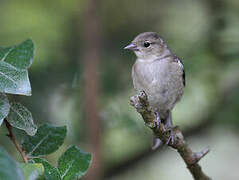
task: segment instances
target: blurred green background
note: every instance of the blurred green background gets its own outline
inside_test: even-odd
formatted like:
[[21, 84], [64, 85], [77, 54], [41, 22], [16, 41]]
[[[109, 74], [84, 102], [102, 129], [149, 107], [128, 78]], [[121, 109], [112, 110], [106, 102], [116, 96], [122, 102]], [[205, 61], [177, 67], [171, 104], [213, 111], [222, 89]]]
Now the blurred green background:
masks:
[[[145, 127], [142, 119], [129, 104], [129, 97], [134, 94], [131, 78], [131, 67], [135, 60], [134, 54], [123, 49], [137, 34], [147, 31], [155, 31], [161, 35], [175, 54], [181, 58], [184, 64], [186, 73], [186, 83], [185, 94], [182, 100], [175, 107], [173, 114], [174, 124], [180, 126], [194, 151], [198, 151], [209, 145], [211, 151], [200, 163], [207, 174], [214, 179], [223, 180], [235, 180], [239, 179], [238, 169], [239, 165], [239, 76], [239, 0], [154, 0], [150, 1], [138, 0], [129, 1], [125, 0], [118, 1], [108, 0], [101, 1], [93, 0], [37, 0], [0, 0], [0, 46], [8, 46], [19, 43], [29, 37], [34, 40], [36, 48], [34, 63], [30, 71], [30, 78], [32, 85], [32, 97], [26, 97], [14, 96], [20, 101], [32, 112], [36, 124], [47, 122], [58, 125], [68, 125], [68, 135], [64, 146], [55, 153], [49, 156], [49, 160], [56, 165], [56, 159], [65, 149], [70, 144], [78, 144], [83, 150], [94, 153], [94, 162], [89, 172], [83, 179], [98, 180], [104, 179], [109, 180], [163, 180], [176, 179], [191, 180], [191, 176], [177, 153], [166, 147], [162, 147], [157, 151], [151, 152], [152, 138], [151, 131]], [[3, 125], [0, 130], [0, 143], [19, 159], [19, 155], [5, 135], [6, 131]]]

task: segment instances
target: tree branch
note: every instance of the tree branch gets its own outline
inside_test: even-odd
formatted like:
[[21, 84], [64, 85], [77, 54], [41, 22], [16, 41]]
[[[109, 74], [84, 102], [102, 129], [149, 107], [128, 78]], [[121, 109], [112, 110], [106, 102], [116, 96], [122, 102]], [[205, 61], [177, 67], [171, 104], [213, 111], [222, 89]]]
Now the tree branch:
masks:
[[[182, 157], [188, 168], [195, 180], [211, 180], [211, 178], [206, 175], [202, 170], [201, 166], [198, 163], [201, 158], [202, 158], [209, 152], [209, 148], [206, 148], [201, 151], [196, 153], [192, 151], [188, 145], [185, 141], [181, 131], [180, 131], [178, 127], [174, 127], [173, 130], [174, 140], [174, 144], [170, 141], [168, 145], [173, 148], [177, 150], [181, 157]], [[141, 91], [140, 93], [130, 98], [130, 104], [136, 108], [136, 109], [141, 115], [144, 121], [146, 126], [148, 126], [153, 132], [156, 137], [160, 138], [160, 139], [163, 143], [167, 142], [170, 135], [170, 134], [168, 130], [164, 124], [160, 123], [158, 128], [157, 126], [155, 114], [153, 110], [151, 109], [147, 100], [147, 96], [145, 92]]]
[[27, 163], [28, 159], [25, 153], [22, 149], [21, 147], [16, 140], [16, 139], [13, 133], [12, 128], [12, 127], [9, 122], [5, 119], [4, 121], [6, 126], [9, 133], [7, 136], [9, 137], [15, 146], [17, 150], [18, 150], [21, 155], [23, 159], [24, 163]]

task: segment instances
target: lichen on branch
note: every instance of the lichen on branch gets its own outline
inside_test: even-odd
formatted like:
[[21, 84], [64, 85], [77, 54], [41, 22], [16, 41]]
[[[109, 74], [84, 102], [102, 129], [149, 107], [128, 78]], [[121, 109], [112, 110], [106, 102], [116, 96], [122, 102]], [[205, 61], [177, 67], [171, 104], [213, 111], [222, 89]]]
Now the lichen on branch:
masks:
[[145, 125], [151, 129], [156, 137], [160, 138], [160, 140], [164, 143], [169, 142], [168, 143], [168, 147], [169, 146], [177, 150], [177, 151], [180, 155], [184, 161], [187, 167], [194, 178], [196, 180], [213, 180], [205, 174], [202, 170], [201, 166], [198, 164], [199, 160], [205, 156], [209, 151], [208, 147], [199, 152], [193, 152], [184, 139], [183, 135], [179, 128], [174, 126], [173, 130], [174, 142], [170, 141], [168, 142], [168, 140], [170, 136], [170, 134], [167, 128], [163, 123], [159, 123], [158, 128], [157, 125], [155, 113], [149, 105], [147, 98], [147, 94], [143, 91], [140, 91], [139, 93], [135, 95], [130, 98], [130, 104], [134, 107], [135, 107], [138, 113], [140, 113], [145, 123]]

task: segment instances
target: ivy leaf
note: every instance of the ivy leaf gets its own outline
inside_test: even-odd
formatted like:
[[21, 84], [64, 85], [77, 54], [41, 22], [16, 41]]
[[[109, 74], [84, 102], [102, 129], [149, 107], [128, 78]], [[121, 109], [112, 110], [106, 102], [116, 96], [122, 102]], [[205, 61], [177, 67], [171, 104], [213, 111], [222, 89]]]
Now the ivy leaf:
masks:
[[8, 99], [6, 95], [2, 93], [0, 93], [0, 125], [1, 125], [4, 119], [8, 114], [10, 109], [10, 105]]
[[29, 79], [27, 70], [21, 70], [3, 61], [0, 61], [0, 92], [5, 93], [15, 94], [31, 96], [31, 87]]
[[42, 164], [40, 163], [22, 163], [20, 164], [23, 171], [24, 176], [26, 180], [35, 180], [42, 176], [44, 172], [44, 168]]
[[92, 157], [90, 153], [86, 153], [80, 150], [80, 148], [76, 146], [71, 146], [65, 151], [59, 159], [58, 162], [58, 168], [60, 172], [62, 180], [74, 180], [78, 179], [84, 175], [89, 167], [90, 166]]
[[35, 158], [31, 160], [36, 163], [41, 163], [44, 167], [44, 176], [45, 180], [61, 180], [60, 174], [57, 168], [51, 165], [47, 160], [40, 158]]
[[63, 143], [66, 136], [66, 131], [67, 133], [66, 126], [64, 126], [58, 127], [47, 124], [44, 124], [38, 128], [37, 133], [33, 136], [29, 136], [25, 137], [23, 142], [22, 145], [23, 151], [24, 149], [28, 157], [36, 157], [49, 154], [56, 151]]
[[25, 107], [19, 103], [18, 102], [15, 102], [11, 103], [10, 111], [8, 115], [7, 120], [13, 127], [23, 130], [29, 135], [31, 136], [35, 135], [35, 134], [37, 130], [37, 126], [34, 124], [31, 112]]
[[4, 47], [6, 48], [0, 47], [0, 60], [4, 60], [6, 58], [4, 58], [8, 53], [11, 48], [12, 47]]
[[5, 150], [0, 147], [0, 178], [4, 180], [24, 180], [23, 172], [22, 171], [18, 163], [14, 160], [12, 158]]
[[22, 69], [28, 69], [31, 65], [33, 61], [34, 51], [34, 45], [32, 40], [31, 39], [27, 39], [27, 40], [18, 45], [10, 47], [4, 48], [0, 48], [0, 61], [4, 61], [12, 65], [17, 68]]

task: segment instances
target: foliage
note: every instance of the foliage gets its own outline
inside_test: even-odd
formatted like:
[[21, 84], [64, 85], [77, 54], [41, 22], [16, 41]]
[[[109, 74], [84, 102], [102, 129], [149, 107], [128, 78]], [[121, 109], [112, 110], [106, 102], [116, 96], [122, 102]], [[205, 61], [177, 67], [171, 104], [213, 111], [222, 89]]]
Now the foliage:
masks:
[[[63, 143], [67, 133], [67, 129], [65, 125], [60, 127], [48, 124], [42, 124], [39, 128], [34, 123], [31, 112], [24, 106], [18, 102], [9, 102], [7, 94], [31, 95], [31, 87], [28, 75], [28, 69], [31, 65], [33, 61], [34, 47], [33, 41], [29, 39], [18, 45], [5, 48], [0, 48], [0, 126], [4, 120], [9, 132], [9, 136], [24, 159], [25, 163], [20, 164], [11, 157], [4, 149], [0, 147], [0, 166], [1, 164], [0, 175], [1, 179], [7, 179], [32, 180], [37, 179], [58, 180], [77, 179], [85, 174], [91, 162], [91, 154], [83, 152], [76, 146], [70, 146], [61, 156], [58, 161], [58, 167], [54, 167], [43, 158], [39, 158], [55, 152]], [[21, 145], [19, 145], [13, 133], [12, 128], [17, 128], [27, 133], [24, 136]]]
[[31, 136], [35, 135], [37, 128], [33, 121], [33, 118], [30, 111], [25, 107], [19, 103], [16, 103], [14, 102], [10, 104], [10, 111], [7, 117], [8, 122], [14, 127], [20, 129], [24, 130], [25, 132]]
[[62, 154], [58, 161], [58, 168], [60, 172], [62, 179], [66, 180], [77, 179], [84, 175], [89, 166], [89, 165], [91, 161], [91, 155], [87, 153], [82, 152], [77, 146], [71, 146], [71, 147], [67, 149], [67, 151]]
[[27, 163], [22, 163], [21, 166], [25, 179], [32, 180], [39, 178], [42, 176], [43, 176], [44, 170], [44, 168], [42, 164], [40, 163], [33, 163], [35, 164]]
[[20, 165], [14, 160], [12, 158], [3, 148], [0, 148], [0, 166], [1, 164], [0, 176], [2, 179], [15, 180], [16, 178], [16, 177], [20, 180], [24, 180], [24, 178], [22, 170], [20, 169]]
[[27, 154], [28, 156], [32, 156], [36, 157], [44, 155], [47, 155], [55, 151], [62, 145], [66, 135], [66, 131], [67, 131], [65, 126], [61, 127], [56, 127], [51, 125], [45, 124], [41, 126], [40, 126], [35, 136], [27, 136], [24, 140], [22, 144], [22, 147]]

